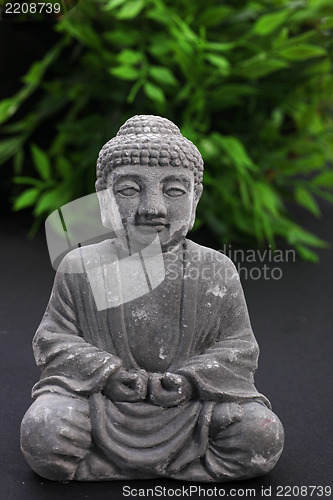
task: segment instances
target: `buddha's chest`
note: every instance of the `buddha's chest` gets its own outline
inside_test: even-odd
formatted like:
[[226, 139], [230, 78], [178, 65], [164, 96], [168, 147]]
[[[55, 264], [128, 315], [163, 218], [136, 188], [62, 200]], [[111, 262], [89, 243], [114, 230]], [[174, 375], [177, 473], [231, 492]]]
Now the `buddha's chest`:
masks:
[[167, 275], [165, 280], [154, 290], [142, 297], [134, 301], [127, 303], [125, 307], [125, 317], [128, 341], [130, 349], [134, 358], [140, 367], [148, 371], [159, 372], [163, 372], [167, 370], [177, 351], [179, 343], [181, 331], [180, 321], [181, 315], [182, 278], [176, 275], [174, 280]]

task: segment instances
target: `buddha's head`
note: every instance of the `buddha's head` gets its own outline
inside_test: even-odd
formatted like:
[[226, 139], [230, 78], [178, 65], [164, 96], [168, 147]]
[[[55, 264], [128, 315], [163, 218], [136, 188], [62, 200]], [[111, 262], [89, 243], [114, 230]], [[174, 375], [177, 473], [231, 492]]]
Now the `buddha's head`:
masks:
[[[139, 115], [131, 118], [120, 128], [116, 136], [105, 144], [100, 151], [97, 163], [97, 175], [96, 188], [100, 202], [103, 224], [114, 229], [119, 239], [132, 238], [139, 242], [147, 243], [158, 235], [163, 250], [176, 245], [181, 241], [194, 224], [196, 208], [202, 192], [203, 160], [197, 148], [181, 134], [179, 128], [167, 119], [151, 115]], [[119, 229], [124, 230], [121, 237]]]

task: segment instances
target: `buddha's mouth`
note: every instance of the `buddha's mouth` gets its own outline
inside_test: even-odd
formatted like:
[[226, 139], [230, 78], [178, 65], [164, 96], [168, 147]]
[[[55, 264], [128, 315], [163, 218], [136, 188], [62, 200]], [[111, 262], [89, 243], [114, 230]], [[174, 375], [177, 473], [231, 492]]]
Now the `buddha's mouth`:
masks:
[[141, 223], [136, 226], [140, 228], [140, 229], [146, 230], [150, 232], [154, 231], [156, 232], [160, 232], [164, 229], [165, 229], [167, 225], [166, 224], [156, 223]]
[[167, 227], [168, 225], [160, 219], [153, 219], [155, 220], [140, 221], [135, 225], [141, 229], [142, 228], [144, 229], [142, 230], [155, 231], [160, 232], [161, 231]]

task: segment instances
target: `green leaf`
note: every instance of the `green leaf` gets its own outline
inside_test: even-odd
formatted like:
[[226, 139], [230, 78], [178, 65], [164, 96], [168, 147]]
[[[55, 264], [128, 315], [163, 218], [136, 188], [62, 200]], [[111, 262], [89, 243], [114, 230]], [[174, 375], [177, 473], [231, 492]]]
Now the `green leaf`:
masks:
[[176, 41], [181, 42], [182, 38], [192, 43], [192, 44], [196, 44], [200, 41], [199, 38], [195, 32], [190, 28], [189, 23], [184, 21], [181, 17], [174, 12], [173, 13], [172, 18], [175, 23], [180, 30], [182, 34], [182, 36]]
[[230, 136], [223, 136], [217, 133], [212, 134], [212, 138], [222, 147], [226, 154], [232, 161], [239, 170], [240, 172], [244, 173], [248, 169], [252, 170], [256, 170], [256, 167], [251, 159], [248, 154], [243, 144], [236, 137]]
[[11, 137], [0, 141], [0, 165], [7, 161], [10, 158], [15, 155], [20, 148], [24, 140], [24, 136], [18, 136], [14, 137]]
[[152, 78], [157, 82], [163, 84], [175, 85], [178, 83], [176, 79], [170, 69], [162, 66], [151, 66], [149, 69], [149, 73]]
[[286, 238], [289, 243], [295, 246], [299, 244], [307, 245], [313, 247], [324, 248], [328, 246], [328, 243], [318, 237], [312, 233], [303, 229], [295, 224], [292, 224], [291, 229], [287, 233]]
[[295, 247], [300, 256], [305, 260], [306, 260], [313, 263], [317, 263], [319, 262], [319, 258], [317, 254], [313, 251], [311, 250], [307, 247], [303, 245], [299, 244], [298, 243]]
[[271, 33], [285, 22], [290, 13], [290, 10], [283, 10], [283, 11], [267, 14], [260, 17], [256, 22], [253, 29], [254, 33], [261, 36], [265, 36]]
[[[320, 169], [325, 162], [325, 156], [322, 152], [318, 151], [302, 156], [300, 156], [292, 160], [291, 165], [291, 173], [302, 173], [311, 172], [315, 170]], [[285, 173], [289, 173], [287, 169]]]
[[36, 188], [31, 188], [27, 190], [26, 190], [21, 194], [17, 197], [14, 203], [13, 209], [16, 211], [23, 209], [30, 206], [34, 204], [38, 197], [40, 193], [40, 190]]
[[166, 55], [171, 52], [171, 50], [170, 46], [166, 41], [164, 37], [157, 37], [156, 35], [156, 37], [152, 42], [148, 50], [156, 59], [160, 60], [160, 58]]
[[308, 191], [302, 187], [298, 186], [297, 186], [295, 190], [295, 200], [302, 206], [307, 209], [315, 215], [318, 216], [320, 215], [320, 211], [318, 205], [316, 201], [309, 191]]
[[204, 26], [216, 26], [220, 24], [222, 20], [223, 20], [232, 12], [232, 8], [228, 6], [219, 6], [215, 5], [214, 7], [210, 7], [202, 9], [202, 12], [199, 17], [199, 23]]
[[89, 24], [79, 23], [74, 24], [70, 17], [66, 16], [63, 21], [59, 26], [58, 24], [56, 29], [59, 31], [64, 31], [71, 35], [74, 38], [78, 40], [85, 46], [87, 46], [100, 51], [102, 46], [100, 38], [94, 30]]
[[289, 33], [289, 29], [286, 27], [282, 27], [280, 31], [274, 36], [274, 40], [272, 46], [272, 48], [276, 48], [280, 46], [285, 44], [288, 39]]
[[32, 65], [26, 74], [23, 78], [23, 82], [28, 83], [32, 91], [39, 84], [42, 79], [47, 68], [57, 59], [61, 52], [64, 47], [68, 42], [67, 38], [63, 38], [54, 46], [48, 51], [43, 59], [32, 64]]
[[109, 31], [104, 33], [104, 37], [110, 44], [121, 47], [126, 46], [136, 46], [140, 38], [140, 33], [133, 29], [130, 31], [124, 31], [120, 29]]
[[142, 53], [134, 50], [128, 49], [123, 49], [117, 57], [118, 62], [124, 65], [133, 65], [137, 64], [141, 62], [143, 57]]
[[325, 58], [312, 60], [308, 67], [305, 70], [303, 74], [304, 78], [308, 79], [308, 76], [318, 76], [319, 74], [326, 75], [330, 74], [331, 70], [331, 65], [332, 63], [329, 57]]
[[273, 246], [275, 246], [274, 234], [272, 228], [272, 222], [270, 214], [265, 210], [265, 206], [264, 204], [264, 209], [261, 215], [262, 219], [262, 223], [264, 235], [267, 241]]
[[32, 144], [31, 147], [31, 151], [34, 164], [36, 168], [42, 179], [46, 180], [50, 179], [51, 175], [51, 164], [49, 159], [45, 152], [40, 149], [36, 144]]
[[134, 100], [137, 94], [143, 83], [141, 79], [140, 79], [136, 81], [132, 87], [129, 93], [128, 92], [127, 101], [128, 103], [132, 103]]
[[165, 25], [169, 25], [172, 21], [171, 14], [171, 9], [169, 9], [163, 8], [161, 4], [156, 8], [152, 8], [148, 9], [146, 15], [148, 20], [149, 19], [155, 21], [158, 23]]
[[13, 178], [13, 182], [16, 184], [26, 184], [36, 186], [41, 186], [42, 184], [42, 182], [38, 180], [31, 177], [25, 177], [21, 176], [19, 177], [15, 177]]
[[216, 54], [209, 54], [209, 53], [205, 55], [205, 56], [208, 61], [218, 68], [223, 75], [226, 76], [230, 73], [230, 64], [228, 60], [226, 58]]
[[118, 7], [126, 2], [128, 0], [109, 0], [103, 8], [105, 10], [112, 10]]
[[131, 66], [123, 65], [117, 67], [110, 69], [110, 73], [119, 78], [123, 80], [136, 80], [140, 75], [140, 70]]
[[144, 85], [144, 90], [146, 95], [152, 100], [163, 104], [165, 101], [165, 97], [163, 91], [158, 87], [152, 83], [147, 81]]
[[263, 182], [256, 182], [254, 186], [254, 192], [255, 197], [259, 197], [261, 201], [265, 208], [275, 216], [278, 216], [278, 210], [281, 204], [280, 199], [277, 194], [274, 190], [273, 187]]
[[144, 0], [128, 0], [122, 8], [117, 12], [116, 17], [119, 19], [132, 19], [136, 17], [140, 12], [144, 6], [145, 4]]
[[255, 197], [253, 200], [253, 227], [255, 236], [258, 242], [263, 242], [265, 238], [264, 224], [264, 220], [261, 216], [262, 212], [262, 206], [259, 199]]
[[239, 66], [235, 68], [234, 73], [237, 75], [242, 76], [246, 78], [253, 79], [261, 78], [279, 70], [286, 68], [289, 66], [287, 62], [276, 58], [267, 58], [265, 54], [263, 53], [242, 62]]
[[26, 74], [22, 79], [25, 83], [31, 84], [33, 85], [37, 85], [44, 73], [45, 69], [45, 64], [43, 64], [43, 61], [38, 61], [34, 63], [33, 63]]
[[250, 208], [250, 199], [248, 187], [250, 187], [248, 185], [240, 175], [239, 177], [239, 187], [241, 198], [245, 207]]
[[235, 48], [237, 44], [236, 42], [204, 42], [204, 47], [209, 50], [213, 51], [222, 52], [226, 52], [231, 50]]
[[318, 175], [313, 179], [313, 183], [319, 186], [325, 187], [329, 187], [329, 188], [333, 187], [333, 171], [331, 170], [332, 171], [327, 171], [323, 172]]
[[280, 56], [286, 59], [294, 61], [299, 61], [308, 59], [327, 55], [326, 51], [323, 47], [315, 46], [317, 45], [308, 44], [302, 43], [304, 44], [300, 44], [282, 49], [281, 48], [278, 52]]
[[17, 109], [18, 105], [14, 98], [7, 98], [0, 102], [0, 124], [7, 120], [8, 118], [14, 114]]
[[67, 178], [71, 176], [72, 168], [71, 163], [65, 158], [61, 156], [60, 155], [57, 159], [56, 166], [57, 171], [63, 179]]
[[54, 210], [62, 206], [65, 196], [63, 192], [58, 189], [57, 190], [49, 191], [43, 194], [38, 201], [34, 210], [34, 215], [40, 215], [44, 213], [49, 213]]
[[311, 39], [316, 40], [319, 32], [315, 29], [309, 29], [296, 35], [292, 36], [293, 30], [289, 30], [285, 28], [282, 28], [282, 32], [286, 34], [283, 37], [281, 32], [280, 37], [280, 43], [278, 43], [278, 37], [274, 42], [273, 46], [276, 50], [277, 48], [283, 49], [287, 47], [294, 47], [300, 44], [306, 43], [310, 41]]

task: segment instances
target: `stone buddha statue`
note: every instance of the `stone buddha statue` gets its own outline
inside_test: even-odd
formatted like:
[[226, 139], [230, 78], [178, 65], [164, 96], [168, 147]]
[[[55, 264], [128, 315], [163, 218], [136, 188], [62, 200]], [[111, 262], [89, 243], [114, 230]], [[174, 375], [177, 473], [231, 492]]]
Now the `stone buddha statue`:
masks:
[[35, 400], [23, 418], [21, 429], [21, 445], [24, 456], [33, 470], [42, 477], [58, 481], [83, 481], [161, 478], [208, 482], [242, 480], [266, 474], [274, 467], [283, 449], [283, 429], [268, 400], [255, 389], [253, 376], [257, 367], [258, 347], [252, 331], [243, 292], [235, 266], [225, 255], [186, 239], [186, 234], [193, 226], [196, 208], [202, 192], [203, 161], [197, 148], [181, 134], [177, 126], [165, 118], [140, 114], [129, 119], [114, 137], [102, 147], [98, 158], [96, 188], [99, 199], [103, 224], [113, 229], [116, 238], [72, 250], [66, 255], [57, 272], [49, 304], [33, 341], [34, 354], [41, 371], [40, 381], [33, 387], [32, 395]]

